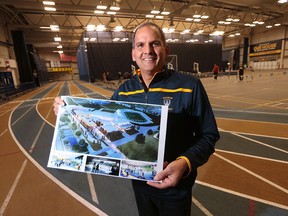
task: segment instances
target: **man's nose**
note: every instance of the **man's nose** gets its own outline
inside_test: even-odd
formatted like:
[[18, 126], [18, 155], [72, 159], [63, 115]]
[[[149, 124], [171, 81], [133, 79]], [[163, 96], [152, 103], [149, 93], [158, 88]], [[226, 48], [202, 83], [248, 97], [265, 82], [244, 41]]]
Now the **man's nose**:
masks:
[[146, 47], [145, 45], [144, 53], [149, 54], [153, 53], [154, 51], [154, 49], [152, 45], [147, 45]]

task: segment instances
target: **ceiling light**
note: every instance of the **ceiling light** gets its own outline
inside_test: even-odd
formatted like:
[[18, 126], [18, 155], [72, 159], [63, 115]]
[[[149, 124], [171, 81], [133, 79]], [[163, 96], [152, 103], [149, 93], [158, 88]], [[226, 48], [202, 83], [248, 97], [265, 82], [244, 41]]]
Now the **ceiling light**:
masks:
[[190, 29], [187, 29], [183, 30], [183, 33], [185, 34], [190, 32]]
[[272, 28], [274, 26], [270, 25], [267, 25], [266, 28]]
[[172, 33], [176, 30], [173, 28], [164, 28], [162, 29], [164, 33]]
[[99, 25], [96, 27], [96, 31], [104, 31], [106, 29], [105, 25]]
[[59, 31], [59, 26], [57, 25], [50, 25], [50, 29], [53, 31]]
[[55, 5], [55, 2], [51, 1], [43, 1], [43, 4], [46, 5]]
[[96, 42], [97, 38], [93, 37], [89, 39], [91, 40], [90, 41], [94, 42], [95, 40]]
[[57, 42], [61, 41], [61, 37], [56, 36], [55, 38], [54, 36], [54, 41], [59, 41]]
[[87, 24], [86, 30], [89, 31], [94, 31], [95, 29], [95, 25], [91, 24], [89, 24], [88, 26]]
[[288, 0], [278, 0], [278, 3], [282, 4], [283, 3], [287, 3], [288, 1]]
[[213, 36], [220, 36], [224, 34], [226, 32], [222, 31], [219, 31], [217, 30], [215, 31], [209, 35]]
[[56, 8], [52, 7], [45, 7], [43, 8], [47, 11], [56, 11]]
[[107, 14], [111, 15], [115, 15], [117, 13], [114, 11], [108, 11]]
[[280, 26], [282, 24], [278, 23], [275, 23], [274, 26]]
[[97, 5], [96, 8], [100, 10], [104, 10], [107, 9], [107, 6], [103, 5]]
[[186, 18], [186, 21], [193, 21], [193, 18]]
[[63, 48], [62, 45], [58, 45], [57, 48], [59, 48], [59, 49]]
[[116, 6], [110, 6], [110, 10], [116, 10], [116, 11], [120, 10], [120, 7]]
[[151, 14], [149, 14], [145, 16], [147, 17], [145, 18], [153, 18], [155, 16]]
[[114, 28], [114, 30], [115, 32], [119, 32], [123, 30], [123, 26], [119, 26], [121, 25], [117, 26]]
[[167, 11], [162, 11], [161, 14], [164, 15], [169, 15], [171, 13]]
[[161, 19], [165, 18], [163, 17], [165, 16], [158, 15], [154, 18]]
[[204, 19], [208, 19], [210, 17], [207, 15], [202, 15], [201, 18]]
[[242, 34], [238, 32], [237, 32], [236, 31], [235, 36], [238, 36]]
[[151, 12], [151, 14], [159, 14], [161, 12], [158, 10], [153, 9]]
[[97, 14], [104, 14], [104, 11], [99, 10], [95, 10], [94, 13]]
[[196, 18], [195, 17], [194, 22], [200, 22], [202, 20], [198, 18]]
[[194, 14], [193, 17], [194, 18], [200, 18], [202, 16], [198, 14]]

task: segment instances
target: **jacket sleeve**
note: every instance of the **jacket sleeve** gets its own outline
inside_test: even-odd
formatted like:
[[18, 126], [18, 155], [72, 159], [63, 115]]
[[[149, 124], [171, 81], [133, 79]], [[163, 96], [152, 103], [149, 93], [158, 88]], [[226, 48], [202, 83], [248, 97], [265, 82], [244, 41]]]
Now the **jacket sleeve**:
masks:
[[193, 100], [192, 106], [190, 111], [192, 116], [195, 121], [196, 126], [195, 127], [195, 137], [196, 142], [185, 152], [181, 155], [188, 158], [191, 164], [192, 168], [196, 168], [202, 165], [207, 162], [211, 154], [213, 154], [215, 150], [214, 151], [215, 144], [220, 137], [217, 127], [216, 121], [206, 92], [200, 80], [199, 79], [196, 85], [195, 84], [194, 92], [192, 100]]

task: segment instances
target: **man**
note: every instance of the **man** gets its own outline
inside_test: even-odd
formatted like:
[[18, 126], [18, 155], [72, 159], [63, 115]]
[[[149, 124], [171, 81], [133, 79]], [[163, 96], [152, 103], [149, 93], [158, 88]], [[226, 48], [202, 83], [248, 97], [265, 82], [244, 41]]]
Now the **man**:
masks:
[[238, 70], [239, 79], [241, 82], [244, 78], [244, 68], [242, 64], [240, 64], [240, 66]]
[[214, 64], [213, 71], [212, 69], [214, 79], [217, 79], [219, 71], [219, 66], [216, 64]]
[[[165, 65], [169, 51], [164, 34], [158, 26], [152, 23], [144, 23], [135, 30], [133, 35], [132, 48], [132, 59], [135, 61], [139, 68], [135, 73], [132, 78], [123, 83], [114, 93], [111, 99], [114, 100], [139, 102], [140, 103], [161, 104], [169, 105], [169, 110], [167, 126], [167, 133], [165, 147], [165, 157], [164, 169], [156, 175], [154, 179], [160, 182], [150, 181], [146, 182], [134, 180], [132, 183], [140, 216], [152, 216], [156, 215], [169, 216], [189, 216], [191, 211], [192, 187], [195, 181], [197, 174], [197, 168], [205, 163], [214, 151], [214, 147], [216, 142], [219, 138], [216, 122], [206, 93], [203, 86], [198, 78], [191, 76], [182, 74], [173, 70], [168, 69]], [[56, 103], [64, 104], [57, 98]], [[55, 113], [57, 113], [58, 107], [54, 106]]]

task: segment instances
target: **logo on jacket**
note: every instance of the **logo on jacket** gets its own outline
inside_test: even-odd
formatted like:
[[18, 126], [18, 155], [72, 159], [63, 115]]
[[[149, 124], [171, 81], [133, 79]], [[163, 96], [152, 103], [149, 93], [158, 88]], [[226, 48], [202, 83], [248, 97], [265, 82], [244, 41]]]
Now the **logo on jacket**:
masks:
[[173, 98], [171, 97], [163, 97], [163, 103], [165, 106], [169, 106], [170, 105]]

